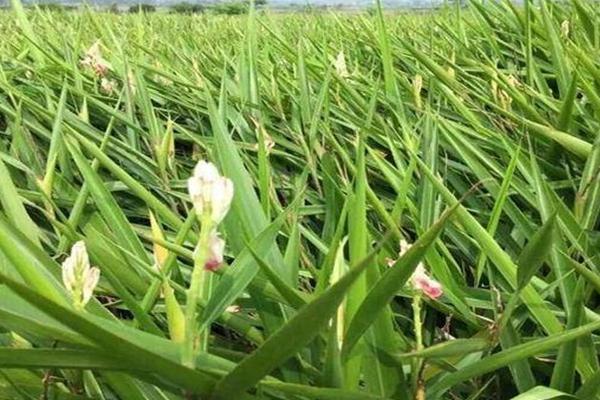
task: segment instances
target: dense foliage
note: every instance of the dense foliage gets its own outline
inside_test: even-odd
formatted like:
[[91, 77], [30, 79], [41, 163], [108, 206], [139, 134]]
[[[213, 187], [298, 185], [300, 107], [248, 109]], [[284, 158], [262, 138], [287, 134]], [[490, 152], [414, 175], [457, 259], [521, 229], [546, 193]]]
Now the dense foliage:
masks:
[[[0, 398], [97, 399], [504, 399], [599, 398], [600, 372], [598, 357], [600, 238], [600, 14], [596, 3], [583, 1], [524, 3], [471, 1], [467, 8], [449, 8], [426, 14], [260, 14], [235, 17], [204, 15], [65, 13], [44, 10], [24, 11], [17, 1], [0, 17], [0, 354]], [[204, 236], [188, 194], [187, 180], [198, 160], [210, 160], [234, 186], [233, 204], [218, 230], [226, 244], [224, 265], [193, 276], [196, 245]], [[182, 314], [190, 309], [201, 339], [198, 357], [183, 356]], [[194, 308], [187, 308], [191, 276], [207, 279]], [[86, 265], [83, 291], [75, 291], [79, 277], [71, 275], [86, 252], [97, 270]]]

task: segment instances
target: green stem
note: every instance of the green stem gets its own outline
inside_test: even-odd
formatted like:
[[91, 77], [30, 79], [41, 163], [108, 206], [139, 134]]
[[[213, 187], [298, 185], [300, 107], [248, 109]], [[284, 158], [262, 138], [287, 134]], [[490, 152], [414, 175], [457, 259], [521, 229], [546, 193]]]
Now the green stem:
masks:
[[416, 344], [416, 351], [419, 351], [423, 349], [422, 334], [421, 306], [421, 293], [414, 295], [412, 305], [414, 316], [414, 329]]
[[82, 303], [82, 294], [81, 283], [78, 283], [75, 288], [74, 288], [72, 297], [73, 301], [73, 305], [76, 310], [81, 312], [84, 308], [84, 307]]
[[197, 248], [195, 253], [194, 266], [191, 277], [190, 286], [187, 292], [187, 302], [185, 312], [185, 332], [182, 353], [182, 363], [189, 368], [195, 368], [196, 344], [198, 337], [198, 330], [196, 318], [196, 309], [198, 301], [201, 295], [206, 295], [203, 282], [207, 276], [204, 269], [208, 256], [208, 252], [210, 236], [213, 226], [210, 209], [207, 208], [202, 215], [201, 226], [201, 230]]
[[[199, 297], [202, 300], [207, 303], [210, 296], [212, 292], [212, 287], [214, 275], [213, 271], [208, 271], [202, 268], [201, 272], [202, 276], [201, 281]], [[208, 348], [209, 327], [205, 327], [204, 329], [199, 329], [196, 335], [200, 338], [199, 347], [199, 352], [206, 352]]]
[[[419, 351], [423, 350], [422, 328], [421, 309], [421, 304], [422, 300], [421, 293], [418, 292], [414, 295], [412, 304], [414, 323], [414, 330], [416, 345], [416, 351]], [[421, 379], [422, 358], [415, 358], [413, 362], [412, 372], [413, 386], [415, 393], [415, 399], [421, 399], [423, 390]]]

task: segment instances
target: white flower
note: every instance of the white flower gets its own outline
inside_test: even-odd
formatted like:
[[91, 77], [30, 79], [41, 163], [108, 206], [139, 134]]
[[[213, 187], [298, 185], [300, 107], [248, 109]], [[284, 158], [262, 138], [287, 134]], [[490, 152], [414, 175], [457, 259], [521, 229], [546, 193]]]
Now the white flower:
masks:
[[100, 82], [100, 87], [101, 91], [107, 94], [112, 94], [114, 90], [115, 90], [117, 85], [115, 81], [111, 79], [108, 79], [103, 77]]
[[[415, 269], [410, 279], [412, 287], [432, 299], [438, 299], [443, 293], [442, 285], [437, 281], [429, 276], [424, 265], [421, 261]], [[413, 246], [405, 240], [400, 240], [400, 248], [399, 257], [401, 257]], [[392, 266], [396, 263], [393, 260], [388, 262], [388, 266]]]
[[221, 222], [229, 210], [233, 196], [233, 184], [231, 180], [220, 175], [214, 164], [201, 160], [195, 167], [193, 175], [188, 181], [188, 190], [198, 216], [202, 218], [204, 212], [210, 212], [213, 223], [217, 224]]
[[227, 307], [225, 311], [229, 313], [237, 313], [241, 311], [241, 307], [238, 305], [231, 305]]
[[66, 258], [62, 264], [62, 277], [65, 287], [70, 294], [76, 306], [83, 307], [91, 299], [94, 290], [99, 280], [100, 272], [98, 268], [90, 266], [89, 258], [84, 241], [79, 241], [72, 246], [70, 257]]
[[111, 66], [102, 56], [100, 48], [100, 41], [98, 40], [87, 50], [84, 56], [80, 62], [81, 66], [87, 67], [93, 70], [95, 74], [103, 78], [107, 73]]
[[400, 258], [402, 256], [409, 250], [412, 245], [407, 242], [407, 241], [403, 239], [401, 240], [400, 241], [400, 250], [399, 254]]
[[80, 272], [80, 268], [89, 268], [89, 260], [84, 241], [79, 241], [73, 245], [70, 256], [65, 259], [62, 265], [62, 274], [63, 282], [67, 290], [71, 291], [76, 287]]

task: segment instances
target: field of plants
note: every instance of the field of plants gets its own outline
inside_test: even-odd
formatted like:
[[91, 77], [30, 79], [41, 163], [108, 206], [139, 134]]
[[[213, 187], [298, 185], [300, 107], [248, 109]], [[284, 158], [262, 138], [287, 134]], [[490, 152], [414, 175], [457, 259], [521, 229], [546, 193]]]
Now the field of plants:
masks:
[[27, 10], [16, 0], [0, 16], [0, 399], [205, 400], [269, 399], [314, 400], [436, 399], [527, 400], [600, 398], [599, 336], [600, 330], [600, 7], [593, 1], [546, 2], [472, 1], [464, 8], [450, 7], [423, 13], [314, 13], [280, 14], [253, 10], [242, 16], [143, 14], [115, 15], [85, 10], [70, 12]]

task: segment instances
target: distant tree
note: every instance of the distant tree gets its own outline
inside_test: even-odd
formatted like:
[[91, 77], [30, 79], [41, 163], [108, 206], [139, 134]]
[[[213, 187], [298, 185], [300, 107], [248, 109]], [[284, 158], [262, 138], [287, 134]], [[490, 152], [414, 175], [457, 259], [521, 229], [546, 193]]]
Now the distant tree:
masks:
[[267, 4], [267, 0], [255, 0], [255, 6], [257, 7], [261, 7], [266, 5]]
[[139, 4], [133, 5], [129, 8], [129, 12], [132, 13], [151, 13], [156, 11], [156, 7], [154, 5], [150, 4], [141, 3]]
[[231, 1], [219, 3], [214, 4], [211, 9], [212, 12], [217, 14], [234, 15], [238, 15], [247, 13], [249, 9], [249, 3], [246, 1], [239, 1]]
[[120, 10], [118, 4], [116, 3], [112, 3], [108, 9], [109, 12], [115, 14], [120, 14]]
[[173, 5], [169, 8], [171, 13], [184, 14], [196, 14], [203, 13], [205, 10], [204, 6], [200, 4], [194, 4], [186, 2], [182, 2]]

